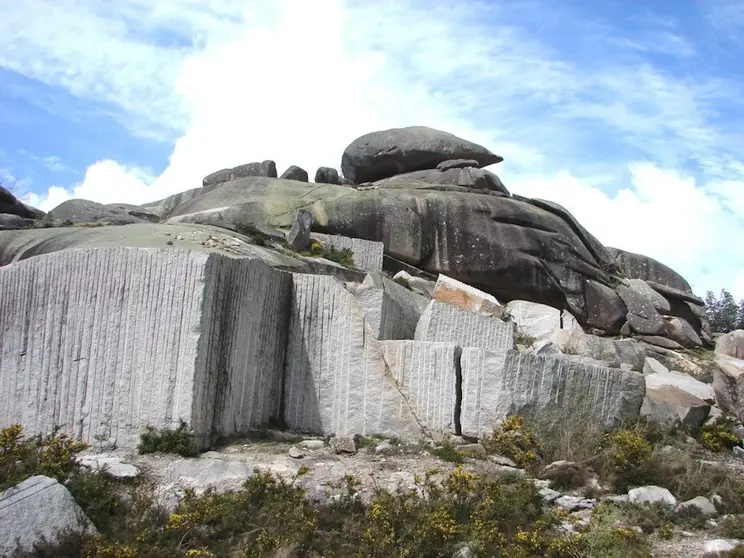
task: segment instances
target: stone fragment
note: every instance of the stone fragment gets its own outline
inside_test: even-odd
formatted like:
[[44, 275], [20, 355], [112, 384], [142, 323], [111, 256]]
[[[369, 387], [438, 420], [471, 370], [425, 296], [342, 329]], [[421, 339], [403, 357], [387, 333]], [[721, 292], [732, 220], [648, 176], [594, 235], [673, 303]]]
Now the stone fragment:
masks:
[[671, 311], [671, 306], [668, 300], [650, 286], [643, 279], [629, 279], [628, 283], [631, 288], [649, 300], [657, 311], [661, 313], [667, 313]]
[[113, 247], [69, 250], [38, 256], [0, 268], [0, 314], [4, 319], [0, 345], [0, 427], [18, 422], [29, 432], [50, 432], [55, 425], [63, 425], [63, 431], [94, 444], [99, 440], [121, 448], [136, 448], [141, 430], [148, 426], [173, 429], [182, 421], [187, 422], [199, 445], [208, 445], [214, 436], [229, 435], [263, 425], [278, 414], [285, 343], [288, 298], [291, 292], [290, 276], [257, 260], [230, 258], [214, 254], [176, 249], [146, 249]]
[[34, 476], [0, 493], [0, 556], [11, 556], [17, 551], [32, 552], [35, 543], [41, 542], [43, 538], [52, 544], [56, 542], [61, 533], [68, 531], [74, 533], [96, 533], [95, 528], [67, 489], [54, 479], [44, 476]]
[[702, 346], [703, 342], [692, 326], [688, 322], [682, 318], [674, 316], [664, 316], [663, 318], [666, 322], [666, 331], [665, 335], [678, 343], [683, 347], [689, 348]]
[[350, 454], [355, 454], [357, 451], [355, 441], [353, 436], [335, 436], [330, 438], [329, 445], [335, 454], [341, 454], [345, 453]]
[[427, 300], [393, 281], [389, 280], [381, 274], [369, 273], [361, 284], [357, 285], [347, 284], [347, 288], [362, 305], [368, 323], [375, 333], [376, 338], [383, 340], [412, 339], [419, 320], [427, 304]]
[[403, 270], [402, 270], [394, 275], [393, 280], [405, 286], [414, 292], [427, 297], [432, 298], [436, 287], [436, 283], [423, 278], [414, 276]]
[[296, 165], [292, 165], [286, 169], [279, 178], [281, 179], [292, 180], [303, 182], [309, 182], [309, 176], [307, 171]]
[[710, 404], [715, 403], [715, 394], [712, 386], [683, 373], [675, 371], [661, 371], [646, 375], [646, 384], [647, 388], [659, 388], [669, 386], [674, 387]]
[[707, 498], [703, 496], [698, 496], [689, 500], [679, 503], [675, 509], [676, 514], [682, 513], [689, 508], [696, 508], [702, 515], [709, 516], [714, 516], [719, 514], [714, 504]]
[[643, 376], [639, 373], [588, 365], [559, 358], [547, 358], [514, 351], [499, 352], [464, 347], [461, 358], [462, 389], [461, 426], [463, 436], [480, 437], [489, 435], [494, 424], [512, 414], [524, 414], [549, 423], [571, 417], [577, 420], [592, 421], [604, 427], [611, 427], [619, 422], [637, 417], [646, 390]]
[[673, 340], [665, 337], [657, 336], [649, 336], [639, 335], [635, 337], [638, 341], [647, 343], [655, 347], [659, 347], [671, 350], [680, 350], [685, 349], [680, 344]]
[[586, 310], [586, 325], [599, 328], [609, 333], [618, 333], [623, 325], [626, 321], [627, 310], [623, 301], [617, 293], [609, 287], [591, 279], [587, 279], [584, 286], [584, 294]]
[[341, 179], [337, 169], [328, 167], [319, 167], [316, 172], [314, 179], [314, 183], [318, 183], [340, 185], [341, 183]]
[[299, 252], [308, 250], [311, 243], [311, 231], [313, 220], [312, 214], [308, 211], [304, 210], [299, 210], [296, 215], [287, 237], [287, 243], [292, 249]]
[[332, 248], [337, 251], [350, 250], [352, 255], [354, 264], [356, 268], [367, 271], [378, 272], [382, 272], [384, 245], [382, 242], [377, 242], [359, 238], [353, 238], [337, 235], [328, 235], [317, 233], [313, 233], [313, 238], [317, 239], [327, 248]]
[[738, 359], [744, 359], [744, 330], [741, 329], [735, 330], [718, 337], [715, 344], [715, 350], [716, 354], [725, 355]]
[[634, 290], [623, 285], [617, 286], [617, 292], [627, 307], [627, 319], [633, 332], [644, 335], [664, 335], [666, 331], [666, 323], [661, 317], [651, 302], [645, 297]]
[[560, 310], [541, 304], [527, 301], [513, 300], [506, 304], [506, 311], [515, 325], [516, 335], [521, 337], [541, 341], [549, 338], [556, 329], [583, 331], [578, 323], [569, 312]]
[[547, 503], [552, 503], [562, 496], [562, 494], [555, 490], [545, 487], [538, 490], [543, 499]]
[[576, 496], [565, 495], [556, 499], [553, 504], [573, 512], [584, 509], [591, 509], [597, 505], [597, 499], [588, 499]]
[[344, 175], [356, 183], [379, 180], [398, 174], [425, 169], [435, 169], [440, 162], [456, 159], [475, 159], [481, 168], [504, 160], [483, 147], [442, 131], [422, 126], [392, 129], [370, 133], [356, 139], [345, 149], [342, 159], [342, 170]]
[[721, 409], [730, 413], [737, 417], [740, 421], [744, 422], [744, 360], [739, 359], [723, 354], [718, 354], [715, 359], [716, 367], [714, 370], [714, 376], [713, 387], [717, 402]]
[[462, 282], [456, 280], [440, 273], [431, 298], [438, 301], [449, 304], [470, 312], [500, 317], [503, 313], [503, 308], [493, 296], [488, 294]]
[[641, 415], [651, 417], [657, 421], [673, 423], [679, 419], [688, 431], [696, 435], [707, 418], [710, 411], [710, 404], [690, 393], [673, 385], [649, 385], [649, 376], [646, 376], [647, 386], [646, 393], [641, 410]]
[[514, 347], [513, 324], [507, 323], [495, 317], [471, 312], [450, 304], [432, 300], [427, 306], [416, 328], [414, 339], [419, 341], [438, 342], [451, 342], [463, 347], [479, 347], [493, 351], [503, 352]]
[[212, 173], [204, 177], [202, 183], [204, 188], [206, 188], [217, 185], [230, 180], [231, 169], [227, 168]]
[[509, 458], [503, 456], [497, 455], [491, 455], [487, 458], [491, 461], [495, 463], [506, 467], [517, 468], [517, 464]]
[[563, 353], [587, 357], [600, 361], [606, 362], [609, 367], [619, 368], [623, 364], [630, 364], [633, 370], [642, 371], [645, 362], [646, 354], [642, 347], [633, 339], [617, 340], [586, 334], [579, 331], [563, 330], [555, 330], [549, 340], [556, 345]]
[[289, 448], [288, 452], [288, 456], [294, 459], [300, 459], [304, 457], [304, 453], [296, 446], [293, 446]]
[[659, 502], [670, 506], [674, 506], [678, 503], [676, 499], [668, 489], [661, 487], [651, 485], [634, 488], [628, 491], [628, 501], [631, 503], [652, 503]]

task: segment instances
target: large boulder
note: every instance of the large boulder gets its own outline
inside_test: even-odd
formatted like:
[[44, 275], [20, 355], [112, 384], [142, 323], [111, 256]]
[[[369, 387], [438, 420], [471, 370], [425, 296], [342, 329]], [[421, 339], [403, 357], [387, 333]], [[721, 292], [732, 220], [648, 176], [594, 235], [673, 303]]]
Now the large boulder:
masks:
[[641, 411], [642, 414], [651, 416], [657, 420], [673, 422], [680, 419], [691, 433], [697, 433], [709, 414], [711, 406], [716, 402], [713, 387], [687, 375], [673, 371], [667, 371], [657, 360], [648, 358], [646, 362], [647, 368], [656, 370], [645, 376], [646, 384], [646, 393]]
[[160, 217], [143, 207], [129, 204], [110, 204], [104, 205], [93, 201], [82, 199], [73, 199], [64, 202], [53, 209], [47, 215], [45, 220], [70, 224], [97, 223], [116, 225], [121, 225], [137, 223], [160, 222]]
[[738, 329], [721, 336], [716, 340], [715, 351], [717, 354], [726, 355], [739, 359], [744, 359], [744, 330]]
[[693, 294], [688, 282], [678, 273], [664, 264], [650, 257], [614, 248], [607, 248], [613, 256], [616, 263], [627, 277], [634, 279], [641, 279], [645, 281], [672, 288], [683, 293]]
[[319, 167], [316, 172], [314, 179], [315, 183], [329, 184], [333, 184], [338, 185], [342, 183], [341, 179], [337, 170], [337, 169], [329, 167]]
[[261, 162], [254, 162], [240, 165], [230, 169], [222, 169], [204, 177], [202, 182], [203, 188], [208, 189], [212, 188], [222, 183], [249, 177], [260, 177], [277, 178], [277, 169], [274, 160], [265, 160]]
[[550, 342], [554, 344], [564, 353], [588, 358], [604, 362], [608, 367], [618, 368], [624, 366], [640, 372], [644, 367], [646, 355], [642, 347], [633, 339], [626, 339], [618, 340], [590, 335], [577, 330], [559, 329], [554, 331], [550, 338]]
[[304, 182], [309, 182], [309, 176], [307, 171], [296, 165], [292, 165], [286, 169], [279, 178], [289, 180], [294, 180]]
[[650, 300], [637, 291], [623, 285], [617, 286], [617, 292], [625, 304], [628, 310], [627, 319], [631, 329], [635, 333], [646, 335], [663, 335], [666, 331], [666, 323], [659, 314]]
[[435, 169], [440, 162], [456, 159], [467, 159], [474, 160], [482, 167], [501, 162], [503, 158], [476, 144], [442, 131], [422, 126], [413, 126], [369, 133], [354, 140], [345, 150], [342, 157], [342, 171], [344, 176], [357, 183], [371, 182], [399, 174], [426, 169]]
[[48, 543], [54, 544], [62, 534], [85, 533], [96, 533], [95, 528], [66, 487], [53, 478], [39, 475], [31, 477], [1, 493], [0, 494], [0, 556], [14, 556], [16, 552], [33, 552], [35, 543], [41, 543], [43, 538]]

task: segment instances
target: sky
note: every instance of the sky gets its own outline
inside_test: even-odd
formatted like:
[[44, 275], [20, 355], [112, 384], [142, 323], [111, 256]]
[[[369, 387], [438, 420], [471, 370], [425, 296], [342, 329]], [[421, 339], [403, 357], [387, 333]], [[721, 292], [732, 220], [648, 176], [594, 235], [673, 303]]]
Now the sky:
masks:
[[603, 244], [654, 257], [681, 273], [699, 296], [725, 288], [744, 299], [744, 0], [457, 0], [57, 0], [0, 0], [0, 181], [13, 184], [29, 203], [47, 211], [69, 198], [140, 204], [201, 185], [202, 177], [218, 169], [272, 158], [280, 172], [293, 163], [313, 172], [320, 166], [339, 167], [344, 148], [356, 138], [371, 131], [414, 125], [436, 127], [485, 146], [505, 159], [492, 167], [512, 193], [560, 202]]

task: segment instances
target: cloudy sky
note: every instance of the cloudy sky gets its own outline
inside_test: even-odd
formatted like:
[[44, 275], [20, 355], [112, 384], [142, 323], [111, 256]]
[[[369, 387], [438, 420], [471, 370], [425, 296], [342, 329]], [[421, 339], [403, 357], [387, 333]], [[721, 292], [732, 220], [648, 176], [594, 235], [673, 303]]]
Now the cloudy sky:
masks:
[[313, 171], [320, 165], [340, 167], [341, 152], [356, 137], [374, 130], [418, 124], [442, 129], [483, 144], [506, 159], [492, 168], [513, 193], [561, 202], [605, 244], [653, 256], [683, 273], [698, 294], [724, 287], [744, 298], [744, 3], [740, 0], [457, 0], [0, 0], [0, 180], [14, 182], [29, 202], [47, 211], [72, 196], [98, 201], [141, 203], [200, 185], [203, 176], [217, 169], [264, 159], [275, 159], [280, 173], [292, 163]]

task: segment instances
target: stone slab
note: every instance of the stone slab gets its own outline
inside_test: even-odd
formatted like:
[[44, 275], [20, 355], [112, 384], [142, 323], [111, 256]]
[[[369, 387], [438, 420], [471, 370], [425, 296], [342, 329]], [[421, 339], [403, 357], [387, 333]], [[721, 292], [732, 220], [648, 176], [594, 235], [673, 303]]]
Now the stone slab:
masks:
[[384, 243], [358, 238], [353, 238], [336, 235], [329, 235], [318, 233], [313, 233], [312, 237], [318, 240], [325, 245], [333, 247], [336, 250], [342, 250], [349, 249], [353, 255], [354, 262], [357, 268], [368, 271], [377, 272], [382, 272], [383, 261]]

